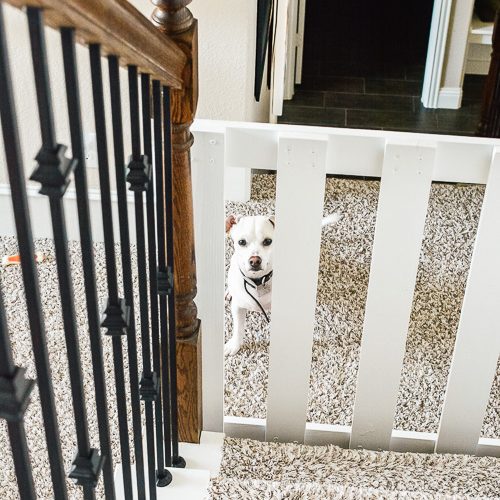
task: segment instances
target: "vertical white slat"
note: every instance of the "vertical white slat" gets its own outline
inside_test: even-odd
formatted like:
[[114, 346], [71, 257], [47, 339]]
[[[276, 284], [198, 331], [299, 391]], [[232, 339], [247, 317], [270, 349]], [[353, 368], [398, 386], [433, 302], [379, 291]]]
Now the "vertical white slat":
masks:
[[321, 236], [321, 223], [324, 200], [327, 138], [318, 139], [282, 137], [279, 142], [276, 205], [276, 224], [273, 261], [274, 265], [272, 300], [266, 432], [266, 440], [293, 441], [304, 441], [310, 373]]
[[198, 316], [201, 320], [202, 327], [202, 388], [203, 410], [203, 429], [207, 431], [223, 432], [223, 360], [224, 329], [225, 236], [224, 211], [224, 134], [213, 132], [196, 132], [192, 153], [193, 196], [195, 233], [195, 247], [197, 263], [197, 296], [195, 300], [198, 307]]
[[371, 449], [389, 449], [409, 321], [433, 171], [435, 153], [434, 148], [410, 145], [386, 144], [377, 212], [376, 226], [365, 313], [350, 446]]
[[303, 60], [304, 42], [305, 26], [306, 0], [299, 0], [298, 15], [297, 47], [297, 57], [295, 69], [295, 80], [296, 84], [302, 84]]
[[484, 199], [459, 323], [454, 351], [436, 445], [436, 452], [475, 454], [500, 353], [500, 318], [498, 314], [500, 303], [500, 151], [496, 150], [493, 157]]

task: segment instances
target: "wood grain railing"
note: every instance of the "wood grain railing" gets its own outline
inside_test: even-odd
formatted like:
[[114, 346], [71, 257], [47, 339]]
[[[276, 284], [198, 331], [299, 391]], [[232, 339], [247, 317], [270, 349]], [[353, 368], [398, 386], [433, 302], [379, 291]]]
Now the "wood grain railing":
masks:
[[103, 54], [111, 53], [119, 57], [122, 64], [130, 64], [137, 65], [139, 70], [149, 73], [153, 79], [158, 79], [164, 84], [173, 88], [182, 88], [184, 84], [184, 70], [187, 64], [188, 54], [179, 48], [178, 44], [170, 38], [163, 35], [151, 25], [146, 18], [126, 0], [6, 0], [6, 2], [16, 7], [36, 6], [43, 8], [46, 25], [54, 28], [67, 27], [75, 28], [78, 41], [85, 43], [100, 43]]
[[173, 158], [174, 241], [176, 300], [176, 322], [179, 404], [179, 429], [181, 441], [198, 442], [202, 424], [201, 401], [201, 351], [200, 324], [194, 299], [196, 295], [196, 272], [190, 156], [190, 150], [193, 140], [190, 129], [196, 110], [198, 94], [197, 23], [187, 6], [192, 0], [151, 0], [155, 7], [152, 17], [153, 23], [148, 20], [126, 0], [5, 0], [10, 4], [19, 8], [34, 6], [44, 8], [45, 24], [53, 28], [74, 27], [77, 40], [84, 44], [99, 43], [102, 55], [113, 54], [119, 58], [120, 64], [137, 66], [139, 71], [146, 73], [171, 89], [171, 111]]

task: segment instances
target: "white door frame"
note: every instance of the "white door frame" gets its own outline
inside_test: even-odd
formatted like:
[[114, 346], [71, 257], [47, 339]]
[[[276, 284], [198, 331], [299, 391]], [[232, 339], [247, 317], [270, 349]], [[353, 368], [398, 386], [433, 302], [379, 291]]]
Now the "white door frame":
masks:
[[283, 111], [283, 103], [285, 92], [285, 82], [287, 54], [288, 16], [288, 7], [292, 0], [280, 0], [275, 13], [276, 24], [275, 25], [275, 32], [274, 59], [272, 67], [271, 107], [271, 121], [275, 121], [277, 117], [282, 115]]
[[292, 99], [295, 92], [295, 79], [297, 51], [297, 32], [299, 9], [299, 0], [289, 0], [289, 6], [287, 16], [287, 35], [286, 58], [284, 93], [283, 100], [288, 100]]
[[435, 0], [433, 10], [424, 78], [422, 95], [421, 100], [424, 106], [428, 108], [438, 108], [439, 95], [441, 86], [444, 58], [448, 36], [448, 32], [452, 3], [453, 0]]
[[284, 99], [289, 100], [293, 98], [295, 91], [295, 84], [300, 84], [302, 80], [303, 54], [305, 23], [305, 18], [306, 0], [289, 0], [289, 5], [287, 19], [287, 32], [286, 63], [285, 78]]
[[295, 84], [302, 84], [303, 57], [304, 45], [305, 21], [306, 7], [306, 0], [298, 0], [298, 18], [297, 23], [296, 42], [297, 50], [296, 55], [295, 78]]
[[[276, 29], [276, 40], [273, 69], [272, 90], [271, 121], [275, 121], [275, 117], [280, 116], [283, 110], [283, 100], [293, 98], [295, 83], [301, 83], [306, 0], [281, 0], [278, 7]], [[445, 54], [453, 0], [434, 0], [425, 71], [421, 101], [426, 108], [438, 108]]]

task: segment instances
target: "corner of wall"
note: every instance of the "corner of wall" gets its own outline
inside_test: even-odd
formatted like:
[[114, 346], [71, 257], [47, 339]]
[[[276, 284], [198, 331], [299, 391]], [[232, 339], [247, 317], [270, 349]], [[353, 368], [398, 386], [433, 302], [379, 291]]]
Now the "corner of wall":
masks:
[[[191, 10], [199, 22], [199, 98], [197, 114], [198, 118], [240, 121], [269, 122], [269, 92], [264, 84], [260, 103], [255, 101], [253, 88], [254, 82], [256, 26], [257, 12], [256, 0], [211, 0], [210, 2], [199, 0], [189, 5]], [[130, 0], [132, 4], [149, 18], [154, 8], [150, 0]]]

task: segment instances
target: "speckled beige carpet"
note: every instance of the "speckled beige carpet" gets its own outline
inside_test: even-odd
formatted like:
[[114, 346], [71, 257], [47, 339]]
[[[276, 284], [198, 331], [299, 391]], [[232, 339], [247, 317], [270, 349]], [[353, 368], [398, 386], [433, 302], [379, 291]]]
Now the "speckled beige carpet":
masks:
[[500, 459], [485, 457], [470, 457], [455, 455], [434, 455], [356, 450], [346, 450], [332, 445], [315, 447], [293, 444], [265, 443], [249, 440], [225, 439], [220, 475], [210, 483], [211, 500], [257, 500], [369, 499], [376, 500], [405, 499], [418, 500], [498, 499], [500, 494]]

